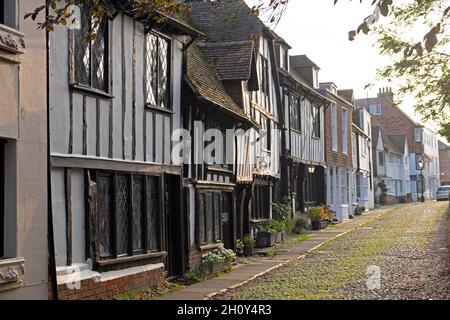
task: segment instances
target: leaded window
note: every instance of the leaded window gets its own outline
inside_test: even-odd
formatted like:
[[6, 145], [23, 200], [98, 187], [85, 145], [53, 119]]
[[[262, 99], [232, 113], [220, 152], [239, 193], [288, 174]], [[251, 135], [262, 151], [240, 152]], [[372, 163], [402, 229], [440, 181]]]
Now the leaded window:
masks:
[[256, 186], [254, 193], [252, 207], [252, 220], [261, 220], [270, 219], [270, 186]]
[[301, 99], [295, 96], [292, 96], [291, 100], [290, 110], [291, 114], [290, 122], [292, 130], [301, 131]]
[[312, 119], [313, 137], [316, 138], [320, 138], [321, 136], [321, 125], [320, 108], [316, 106], [312, 106]]
[[[81, 28], [74, 31], [74, 53], [75, 83], [81, 85], [108, 92], [108, 72], [108, 21], [105, 17], [99, 23], [93, 19], [87, 6], [84, 6], [81, 11], [80, 24]], [[94, 35], [91, 40], [90, 35]]]
[[97, 172], [98, 216], [98, 251], [101, 259], [110, 259], [122, 256], [134, 255], [149, 252], [161, 252], [160, 229], [161, 214], [160, 201], [160, 177], [106, 172]]
[[267, 58], [265, 58], [262, 54], [261, 57], [261, 67], [260, 84], [261, 92], [265, 94], [265, 95], [269, 95], [270, 92], [269, 87], [270, 89], [269, 81], [270, 77], [269, 76], [269, 66]]
[[170, 40], [156, 33], [149, 33], [146, 35], [145, 48], [146, 49], [145, 56], [145, 92], [146, 104], [163, 108], [169, 108], [170, 98], [170, 61], [171, 51]]
[[197, 226], [198, 238], [200, 245], [214, 244], [219, 242], [222, 240], [221, 231], [221, 216], [223, 209], [221, 206], [221, 201], [223, 194], [219, 192], [200, 192], [198, 196], [198, 222]]

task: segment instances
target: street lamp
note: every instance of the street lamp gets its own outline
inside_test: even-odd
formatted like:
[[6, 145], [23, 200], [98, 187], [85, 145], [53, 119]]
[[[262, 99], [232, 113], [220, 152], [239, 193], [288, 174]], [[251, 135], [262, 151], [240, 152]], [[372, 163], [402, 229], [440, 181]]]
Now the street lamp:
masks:
[[311, 166], [313, 165], [309, 166], [308, 167], [308, 171], [310, 174], [314, 174], [315, 172], [315, 166]]
[[424, 193], [424, 181], [423, 170], [425, 165], [425, 161], [423, 156], [422, 154], [419, 158], [418, 163], [418, 167], [421, 173], [420, 175], [421, 179], [421, 202], [425, 202]]

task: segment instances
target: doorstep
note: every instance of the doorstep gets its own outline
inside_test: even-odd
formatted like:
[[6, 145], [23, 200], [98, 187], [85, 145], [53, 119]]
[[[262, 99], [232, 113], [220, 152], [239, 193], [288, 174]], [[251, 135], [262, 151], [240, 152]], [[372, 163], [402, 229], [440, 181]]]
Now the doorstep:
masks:
[[[317, 231], [308, 232], [310, 238], [288, 249], [280, 251], [271, 259], [260, 259], [251, 263], [234, 267], [230, 272], [215, 278], [200, 282], [178, 291], [159, 298], [159, 300], [206, 300], [226, 291], [243, 285], [263, 275], [292, 261], [302, 259], [307, 255], [318, 249], [325, 244], [356, 229], [360, 228], [365, 224], [373, 221], [396, 208], [406, 204], [388, 206], [365, 212], [363, 216], [358, 216], [351, 220], [335, 225], [333, 229], [329, 230], [325, 229]], [[256, 249], [254, 254], [257, 254], [260, 249]]]

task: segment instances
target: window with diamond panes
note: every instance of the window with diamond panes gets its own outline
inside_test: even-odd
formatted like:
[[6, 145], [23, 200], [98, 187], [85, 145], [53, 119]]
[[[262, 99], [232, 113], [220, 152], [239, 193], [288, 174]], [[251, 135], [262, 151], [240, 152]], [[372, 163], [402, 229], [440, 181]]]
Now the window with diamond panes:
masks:
[[99, 228], [100, 232], [99, 237], [99, 251], [101, 258], [108, 258], [113, 255], [112, 236], [112, 216], [111, 214], [113, 207], [112, 201], [113, 197], [113, 179], [112, 174], [108, 173], [99, 173], [97, 181], [98, 204], [99, 218]]
[[149, 33], [146, 35], [145, 56], [146, 61], [145, 84], [145, 96], [147, 104], [163, 108], [169, 108], [170, 84], [170, 55], [171, 49], [170, 44], [170, 40], [164, 37], [154, 33]]
[[[81, 28], [75, 31], [74, 51], [75, 83], [107, 92], [108, 90], [107, 80], [108, 44], [108, 21], [105, 17], [101, 22], [97, 23], [92, 19], [88, 8], [84, 6], [81, 11]], [[96, 36], [92, 39], [88, 39], [90, 33]]]
[[98, 213], [98, 251], [101, 259], [109, 259], [117, 257], [142, 254], [146, 252], [160, 252], [160, 216], [161, 212], [159, 196], [160, 178], [156, 176], [135, 175], [119, 173], [97, 172]]

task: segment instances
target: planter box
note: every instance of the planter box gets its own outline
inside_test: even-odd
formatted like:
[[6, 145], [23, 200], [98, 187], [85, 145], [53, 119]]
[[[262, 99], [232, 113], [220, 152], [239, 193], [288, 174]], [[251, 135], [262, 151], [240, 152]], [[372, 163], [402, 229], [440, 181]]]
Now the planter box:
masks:
[[258, 232], [256, 238], [256, 246], [259, 248], [263, 248], [272, 247], [276, 242], [276, 234], [272, 234], [265, 232]]
[[276, 236], [276, 243], [278, 243], [282, 241], [282, 234], [281, 233], [277, 233]]
[[244, 256], [248, 257], [253, 256], [253, 246], [244, 246], [243, 251]]
[[296, 234], [300, 234], [304, 232], [305, 230], [306, 232], [306, 228], [295, 226], [294, 226], [293, 230]]
[[207, 274], [214, 274], [222, 272], [229, 268], [231, 265], [230, 261], [225, 263], [218, 264], [208, 263], [202, 263], [201, 267], [203, 271]]
[[317, 230], [324, 229], [328, 227], [328, 221], [312, 221], [312, 230]]

